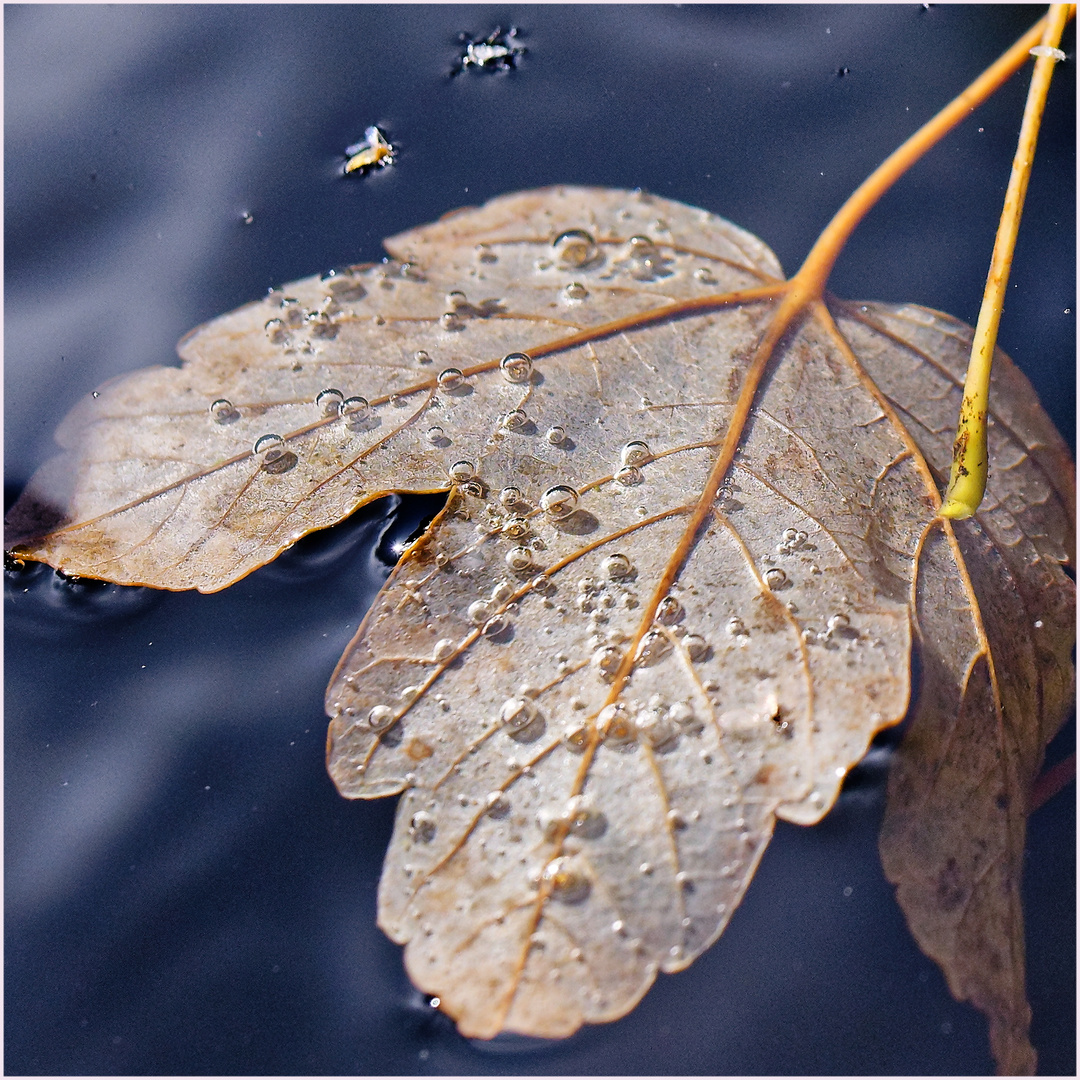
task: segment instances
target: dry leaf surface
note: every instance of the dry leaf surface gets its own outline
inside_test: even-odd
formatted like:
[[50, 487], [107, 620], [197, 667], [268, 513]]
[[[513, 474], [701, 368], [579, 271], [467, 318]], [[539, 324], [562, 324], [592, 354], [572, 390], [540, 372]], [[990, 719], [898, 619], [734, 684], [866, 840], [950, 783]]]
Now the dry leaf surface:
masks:
[[[148, 369], [113, 383], [73, 412], [57, 435], [69, 454], [41, 470], [9, 516], [9, 543], [74, 573], [170, 588], [220, 589], [265, 563], [304, 533], [332, 524], [384, 492], [452, 489], [446, 509], [400, 562], [340, 663], [327, 693], [329, 771], [346, 797], [403, 794], [380, 888], [380, 925], [406, 948], [408, 971], [473, 1036], [508, 1030], [553, 1037], [627, 1012], [661, 971], [682, 969], [719, 935], [750, 880], [777, 818], [808, 824], [821, 819], [876, 731], [901, 719], [908, 705], [913, 629], [926, 656], [918, 721], [949, 733], [965, 721], [997, 732], [984, 777], [930, 778], [942, 799], [975, 786], [1006, 805], [989, 828], [1000, 885], [976, 865], [962, 867], [971, 895], [1016, 896], [1025, 786], [1071, 687], [1071, 586], [1060, 568], [1072, 549], [1069, 457], [1022, 376], [1001, 356], [988, 504], [977, 520], [956, 527], [935, 520], [962, 380], [959, 346], [968, 328], [926, 309], [864, 304], [814, 308], [776, 348], [727, 466], [719, 466], [754, 351], [784, 287], [777, 261], [760, 241], [711, 214], [641, 193], [563, 187], [505, 197], [387, 241], [394, 261], [305, 280], [199, 328], [180, 344], [185, 367]], [[915, 839], [935, 833], [915, 774], [898, 785], [906, 807], [892, 876], [921, 899], [941, 884]], [[1041, 628], [1017, 641], [1014, 618]], [[980, 997], [951, 974], [954, 991]]]

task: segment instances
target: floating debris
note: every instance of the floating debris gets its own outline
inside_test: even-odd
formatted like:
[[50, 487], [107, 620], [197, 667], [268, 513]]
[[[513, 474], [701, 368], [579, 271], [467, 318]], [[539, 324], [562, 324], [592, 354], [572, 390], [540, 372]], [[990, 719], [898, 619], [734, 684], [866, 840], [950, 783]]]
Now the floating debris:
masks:
[[507, 71], [515, 68], [519, 57], [525, 54], [526, 48], [517, 44], [518, 30], [514, 26], [505, 32], [497, 26], [485, 39], [473, 39], [463, 33], [459, 35], [459, 40], [464, 47], [464, 51], [459, 57], [451, 74], [456, 74], [468, 68], [473, 68], [484, 71]]
[[348, 157], [343, 170], [345, 174], [356, 172], [365, 172], [376, 167], [383, 167], [393, 164], [395, 149], [388, 141], [383, 131], [376, 126], [366, 128], [363, 142], [352, 145], [345, 150]]

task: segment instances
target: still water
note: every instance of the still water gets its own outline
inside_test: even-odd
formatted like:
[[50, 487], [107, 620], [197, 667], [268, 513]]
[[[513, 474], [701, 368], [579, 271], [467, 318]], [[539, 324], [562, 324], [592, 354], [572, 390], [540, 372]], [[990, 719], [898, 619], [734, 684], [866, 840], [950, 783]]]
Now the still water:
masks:
[[[338, 797], [323, 768], [324, 685], [404, 540], [438, 501], [380, 502], [220, 594], [205, 596], [67, 583], [41, 567], [9, 576], [5, 601], [6, 1071], [24, 1073], [977, 1073], [991, 1070], [982, 1018], [950, 998], [938, 970], [914, 948], [876, 858], [886, 751], [861, 770], [827, 821], [812, 831], [781, 825], [744, 903], [718, 944], [680, 976], [662, 976], [634, 1014], [557, 1044], [467, 1042], [408, 985], [399, 951], [375, 927], [375, 887], [393, 816], [393, 800], [354, 805]], [[886, 154], [1011, 43], [1035, 16], [1033, 9], [944, 7], [115, 7], [12, 6], [5, 9], [5, 479], [9, 501], [52, 451], [52, 431], [69, 407], [107, 379], [144, 365], [174, 363], [174, 342], [191, 327], [297, 277], [381, 256], [380, 238], [506, 191], [562, 182], [638, 187], [710, 209], [763, 237], [790, 273], [843, 198]], [[1017, 80], [920, 163], [870, 215], [839, 262], [830, 287], [841, 297], [916, 301], [974, 321], [1026, 87]], [[1064, 63], [1056, 76], [1000, 340], [1035, 383], [1064, 436], [1074, 438], [1074, 67]], [[1044, 1071], [1075, 1072], [1075, 811], [1071, 788], [1033, 818], [1026, 882], [1033, 1034]], [[477, 38], [513, 23], [526, 52], [512, 72], [452, 71], [461, 30]], [[398, 147], [396, 164], [366, 177], [341, 175], [346, 149], [377, 123]]]

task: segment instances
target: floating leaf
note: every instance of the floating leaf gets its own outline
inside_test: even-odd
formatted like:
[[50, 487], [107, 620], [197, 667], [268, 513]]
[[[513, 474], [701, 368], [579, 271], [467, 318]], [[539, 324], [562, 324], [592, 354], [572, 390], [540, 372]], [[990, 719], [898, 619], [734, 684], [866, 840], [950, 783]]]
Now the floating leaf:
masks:
[[[21, 553], [76, 573], [169, 588], [223, 589], [291, 544], [389, 490], [451, 491], [446, 508], [400, 562], [339, 665], [327, 693], [329, 770], [345, 796], [403, 794], [380, 888], [380, 925], [406, 948], [410, 975], [474, 1036], [509, 1030], [554, 1037], [627, 1012], [661, 971], [683, 968], [718, 936], [750, 880], [777, 818], [807, 824], [820, 820], [875, 733], [906, 713], [914, 626], [924, 661], [918, 723], [970, 718], [998, 732], [993, 798], [1005, 791], [1003, 882], [1015, 892], [1025, 788], [1071, 684], [1072, 589], [1061, 568], [1072, 548], [1069, 456], [1021, 375], [999, 354], [989, 495], [977, 519], [949, 524], [937, 518], [970, 330], [947, 316], [906, 305], [816, 303], [792, 321], [779, 264], [761, 241], [708, 213], [640, 193], [559, 187], [505, 197], [387, 241], [394, 261], [303, 281], [201, 327], [181, 342], [183, 369], [148, 369], [112, 383], [70, 415], [58, 434], [69, 455], [41, 470], [8, 517]], [[1018, 616], [1043, 623], [1033, 646], [1013, 639]]]

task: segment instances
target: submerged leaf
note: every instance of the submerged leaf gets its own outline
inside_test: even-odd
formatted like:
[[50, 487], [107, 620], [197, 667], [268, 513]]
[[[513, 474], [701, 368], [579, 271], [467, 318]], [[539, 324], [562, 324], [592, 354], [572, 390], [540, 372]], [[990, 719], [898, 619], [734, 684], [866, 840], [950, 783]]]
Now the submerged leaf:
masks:
[[[999, 889], [1019, 929], [1015, 866], [1022, 846], [1024, 789], [1071, 686], [1071, 585], [1059, 565], [1070, 557], [1072, 490], [1067, 454], [1022, 376], [999, 353], [988, 501], [970, 523], [937, 519], [964, 366], [958, 359], [967, 327], [914, 306], [810, 304], [771, 351], [761, 352], [786, 289], [776, 259], [759, 240], [708, 213], [641, 193], [560, 187], [508, 196], [387, 241], [395, 261], [305, 280], [198, 329], [181, 342], [182, 369], [151, 369], [112, 383], [74, 412], [58, 433], [70, 455], [40, 471], [8, 518], [21, 554], [86, 575], [171, 588], [220, 589], [262, 565], [304, 533], [330, 525], [384, 492], [451, 490], [446, 508], [398, 565], [341, 661], [327, 692], [329, 769], [343, 795], [367, 798], [403, 792], [380, 888], [380, 925], [406, 948], [409, 974], [474, 1036], [509, 1030], [552, 1037], [626, 1013], [661, 971], [682, 969], [719, 935], [751, 879], [777, 818], [810, 825], [824, 815], [877, 730], [901, 720], [908, 706], [913, 625], [924, 661], [916, 728], [958, 717], [995, 732], [993, 796], [1004, 790]], [[909, 911], [940, 883], [921, 867], [900, 894]], [[981, 875], [967, 837], [955, 844], [966, 882]], [[1015, 635], [1018, 616], [1043, 623], [1033, 640]], [[948, 811], [958, 831], [973, 808], [970, 800]], [[1004, 925], [988, 906], [980, 933]], [[900, 863], [916, 842], [896, 835]]]

